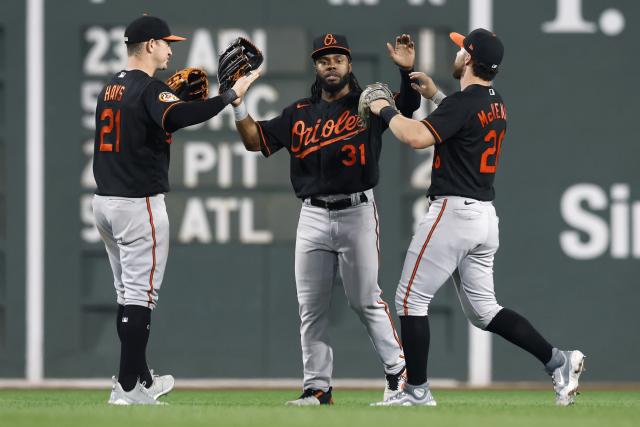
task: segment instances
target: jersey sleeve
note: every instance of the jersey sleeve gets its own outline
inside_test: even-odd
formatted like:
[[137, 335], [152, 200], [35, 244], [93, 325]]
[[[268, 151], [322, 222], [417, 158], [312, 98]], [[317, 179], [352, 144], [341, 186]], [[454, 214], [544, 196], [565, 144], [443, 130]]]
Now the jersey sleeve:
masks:
[[177, 97], [165, 83], [158, 80], [154, 80], [146, 87], [142, 95], [144, 105], [151, 119], [160, 127], [164, 130], [164, 122], [167, 114], [174, 106], [183, 102]]
[[458, 96], [452, 95], [444, 99], [437, 109], [421, 121], [433, 135], [437, 143], [442, 143], [454, 135], [464, 126], [468, 119], [468, 113], [464, 103]]
[[282, 112], [280, 115], [270, 120], [260, 121], [257, 122], [259, 133], [261, 151], [265, 157], [269, 157], [276, 152], [290, 143], [291, 134], [291, 119], [292, 117], [291, 108], [287, 107]]

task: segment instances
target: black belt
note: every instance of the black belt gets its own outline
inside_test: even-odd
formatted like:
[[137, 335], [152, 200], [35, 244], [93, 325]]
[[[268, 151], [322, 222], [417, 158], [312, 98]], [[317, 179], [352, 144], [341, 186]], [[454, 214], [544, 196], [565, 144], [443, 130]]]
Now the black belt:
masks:
[[312, 197], [308, 199], [310, 204], [317, 207], [324, 208], [330, 210], [341, 210], [364, 203], [368, 201], [368, 199], [365, 193], [360, 193], [359, 200], [355, 203], [353, 203], [351, 198], [347, 198], [331, 201], [327, 201], [317, 198]]

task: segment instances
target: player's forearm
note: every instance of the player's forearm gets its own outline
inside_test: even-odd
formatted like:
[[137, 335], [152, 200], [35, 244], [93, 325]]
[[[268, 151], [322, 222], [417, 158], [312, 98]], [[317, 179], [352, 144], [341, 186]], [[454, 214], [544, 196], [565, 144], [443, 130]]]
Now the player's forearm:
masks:
[[229, 90], [219, 96], [213, 97], [203, 101], [194, 101], [177, 104], [167, 112], [164, 122], [164, 128], [166, 132], [172, 133], [179, 129], [206, 121], [218, 114], [223, 109], [232, 101], [238, 97], [233, 90]]
[[411, 87], [411, 80], [409, 73], [413, 70], [407, 70], [399, 69], [401, 77], [400, 91], [395, 101], [398, 108], [404, 117], [411, 117], [414, 111], [420, 107], [420, 94]]
[[431, 134], [421, 122], [404, 117], [397, 113], [389, 122], [389, 128], [397, 139], [415, 149], [423, 149], [435, 144], [435, 140]]
[[260, 137], [259, 132], [258, 125], [249, 114], [246, 117], [239, 121], [234, 122], [238, 131], [245, 147], [249, 151], [260, 151]]

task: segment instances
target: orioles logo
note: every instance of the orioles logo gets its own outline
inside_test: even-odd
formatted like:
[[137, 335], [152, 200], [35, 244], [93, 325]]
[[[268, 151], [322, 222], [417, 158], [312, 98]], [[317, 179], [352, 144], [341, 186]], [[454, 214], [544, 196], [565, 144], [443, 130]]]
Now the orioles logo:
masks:
[[324, 46], [328, 46], [330, 45], [337, 44], [337, 41], [333, 35], [333, 34], [330, 33], [326, 35], [324, 39]]
[[158, 97], [161, 102], [166, 102], [166, 103], [179, 101], [180, 100], [177, 96], [170, 92], [161, 92]]
[[330, 119], [322, 123], [322, 119], [318, 118], [313, 125], [309, 126], [302, 120], [297, 121], [292, 125], [291, 140], [291, 152], [294, 153], [296, 158], [302, 158], [329, 145], [352, 137], [367, 129], [362, 126], [362, 119], [356, 114], [351, 114], [349, 110], [345, 110], [336, 120]]

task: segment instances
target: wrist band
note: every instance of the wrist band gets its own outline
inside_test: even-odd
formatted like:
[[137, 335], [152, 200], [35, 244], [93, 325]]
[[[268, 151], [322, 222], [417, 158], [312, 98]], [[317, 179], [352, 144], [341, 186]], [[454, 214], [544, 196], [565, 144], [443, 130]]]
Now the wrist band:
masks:
[[233, 101], [238, 98], [237, 94], [236, 93], [233, 89], [229, 89], [222, 94], [220, 96], [225, 104], [227, 105], [231, 103]]
[[434, 103], [437, 105], [439, 105], [443, 100], [446, 96], [442, 91], [438, 89], [436, 93], [430, 98], [429, 99]]
[[380, 116], [387, 124], [388, 125], [393, 117], [400, 113], [393, 107], [391, 106], [384, 106], [380, 111]]
[[246, 106], [243, 101], [237, 106], [233, 106], [233, 109], [235, 121], [240, 121], [242, 120], [248, 116], [248, 112]]

